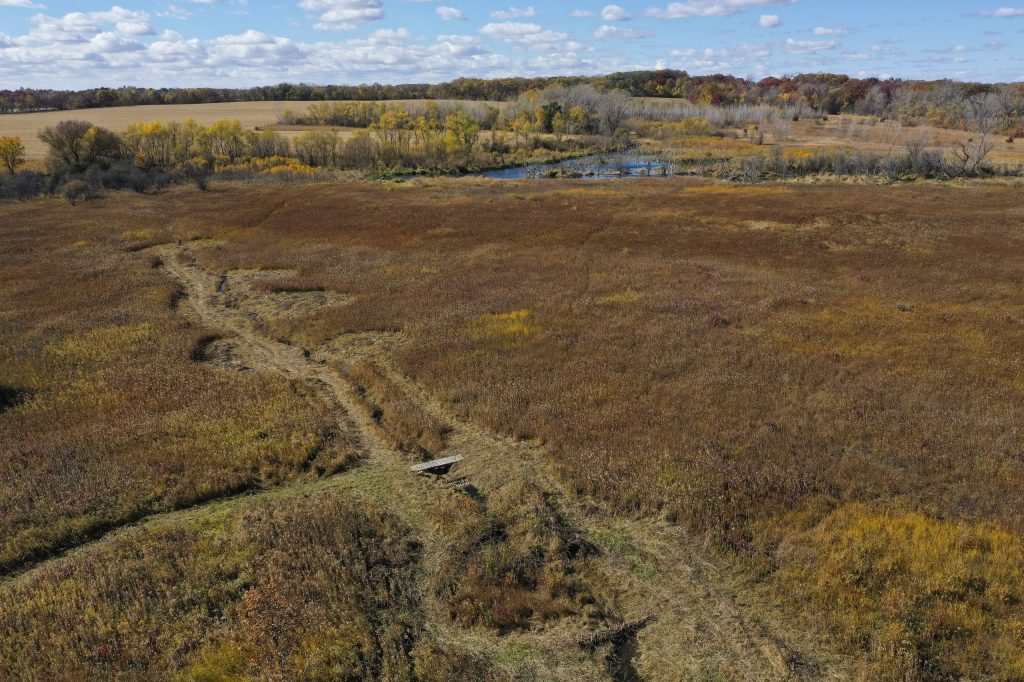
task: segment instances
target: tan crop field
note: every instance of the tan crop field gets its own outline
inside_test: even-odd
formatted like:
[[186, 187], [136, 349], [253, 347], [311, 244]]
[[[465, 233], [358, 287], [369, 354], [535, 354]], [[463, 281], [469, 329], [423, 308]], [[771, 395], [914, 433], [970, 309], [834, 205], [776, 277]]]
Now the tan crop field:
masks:
[[[896, 185], [812, 182], [725, 184], [683, 178], [520, 182], [443, 178], [400, 183], [340, 182], [253, 185], [216, 180], [207, 193], [183, 185], [149, 194], [114, 192], [74, 207], [55, 199], [0, 204], [0, 645], [0, 679], [775, 680], [1023, 679], [1024, 668], [1024, 187], [1019, 180]], [[451, 455], [464, 459], [438, 481], [409, 473], [409, 465]]]
[[[299, 101], [279, 102], [278, 101], [202, 104], [154, 105], [86, 109], [71, 111], [53, 111], [0, 115], [0, 136], [20, 136], [26, 147], [26, 157], [34, 162], [46, 157], [47, 148], [38, 138], [38, 133], [44, 128], [69, 119], [86, 121], [119, 133], [134, 123], [160, 122], [165, 124], [193, 119], [201, 125], [207, 126], [221, 120], [239, 120], [246, 129], [266, 128], [274, 126], [286, 110], [300, 112], [319, 102]], [[396, 100], [387, 103], [396, 106], [408, 106], [414, 104], [423, 104], [418, 100]], [[440, 103], [455, 105], [460, 103], [456, 100], [445, 100]]]

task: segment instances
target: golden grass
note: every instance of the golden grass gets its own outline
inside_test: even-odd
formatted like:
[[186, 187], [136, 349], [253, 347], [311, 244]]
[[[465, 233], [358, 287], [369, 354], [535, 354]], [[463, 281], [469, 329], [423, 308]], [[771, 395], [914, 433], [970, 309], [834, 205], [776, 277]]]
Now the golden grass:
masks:
[[785, 186], [759, 185], [713, 184], [701, 184], [686, 188], [684, 192], [705, 195], [721, 195], [733, 197], [739, 200], [748, 197], [778, 196], [791, 194], [793, 190]]
[[812, 529], [786, 539], [779, 551], [786, 567], [779, 577], [793, 595], [805, 594], [809, 617], [824, 618], [840, 637], [869, 655], [867, 677], [880, 680], [902, 680], [919, 675], [929, 680], [957, 677], [969, 671], [979, 679], [1018, 679], [1024, 676], [1024, 655], [1020, 644], [1024, 636], [1024, 548], [1020, 536], [988, 524], [942, 521], [914, 512], [879, 511], [862, 504], [850, 504], [836, 510]]
[[436, 646], [423, 635], [419, 592], [415, 581], [419, 556], [410, 531], [385, 512], [354, 503], [334, 493], [319, 493], [312, 496], [248, 504], [237, 509], [181, 522], [163, 522], [132, 530], [0, 591], [1, 677], [6, 680], [71, 679], [410, 679], [415, 664], [413, 646]]
[[580, 574], [588, 553], [592, 551], [575, 528], [570, 527], [542, 491], [532, 484], [511, 482], [489, 498], [485, 509], [467, 497], [454, 497], [432, 511], [448, 542], [450, 554], [436, 580], [436, 588], [448, 604], [453, 621], [466, 625], [481, 625], [503, 633], [538, 625], [567, 615], [581, 613], [598, 619], [603, 613]]
[[[924, 125], [908, 125], [899, 127], [898, 134], [890, 121], [881, 121], [873, 116], [845, 115], [829, 116], [827, 121], [806, 118], [791, 124], [791, 130], [782, 143], [788, 147], [827, 148], [846, 147], [872, 154], [886, 154], [893, 148], [900, 154], [908, 141], [924, 140], [927, 147], [934, 149], [949, 148], [954, 142], [966, 140], [976, 133]], [[990, 158], [994, 162], [1012, 164], [1024, 163], [1024, 149], [1018, 144], [1008, 144], [1005, 134], [992, 134], [993, 149]]]
[[381, 368], [371, 361], [361, 361], [350, 367], [339, 365], [339, 369], [351, 380], [362, 398], [366, 402], [374, 420], [381, 424], [395, 446], [408, 453], [428, 458], [439, 453], [445, 446], [447, 428], [443, 423], [427, 414], [387, 380]]
[[472, 322], [470, 332], [473, 339], [480, 343], [488, 343], [508, 347], [513, 347], [524, 343], [540, 331], [541, 327], [536, 321], [530, 310], [521, 309], [502, 313], [489, 313], [482, 316]]

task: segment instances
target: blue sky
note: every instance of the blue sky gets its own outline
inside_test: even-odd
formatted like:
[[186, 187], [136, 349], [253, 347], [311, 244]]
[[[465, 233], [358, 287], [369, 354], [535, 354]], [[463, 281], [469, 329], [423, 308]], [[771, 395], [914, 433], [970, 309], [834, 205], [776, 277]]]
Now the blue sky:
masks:
[[586, 74], [649, 68], [684, 69], [694, 74], [721, 73], [758, 77], [820, 70], [862, 76], [1024, 82], [1024, 0], [967, 1], [869, 0], [848, 3], [837, 0], [619, 0], [615, 3], [568, 0], [516, 4], [476, 0], [180, 0], [173, 2], [18, 0], [0, 0], [0, 88], [33, 87], [79, 88], [120, 85], [241, 87], [286, 81], [319, 83], [436, 82], [463, 76], [485, 77]]

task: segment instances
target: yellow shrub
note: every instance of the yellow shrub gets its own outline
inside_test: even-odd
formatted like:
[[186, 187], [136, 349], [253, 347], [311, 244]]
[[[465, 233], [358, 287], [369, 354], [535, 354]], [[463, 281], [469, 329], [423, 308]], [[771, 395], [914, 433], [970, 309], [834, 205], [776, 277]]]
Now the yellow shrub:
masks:
[[1020, 603], [1024, 593], [1024, 547], [1019, 536], [990, 525], [940, 520], [920, 514], [878, 511], [862, 504], [850, 504], [835, 511], [817, 526], [782, 543], [780, 552], [783, 562], [781, 576], [797, 594], [810, 590], [809, 609], [819, 618], [824, 616], [840, 638], [868, 654], [872, 679], [947, 679], [972, 678], [1021, 679], [1024, 675], [1024, 609]]
[[525, 308], [504, 313], [484, 315], [473, 322], [471, 326], [471, 335], [474, 341], [481, 342], [495, 342], [506, 345], [514, 346], [523, 343], [542, 329], [539, 324], [535, 322], [530, 311]]
[[143, 323], [135, 325], [120, 325], [95, 329], [88, 332], [72, 335], [60, 342], [48, 345], [47, 353], [61, 359], [82, 362], [99, 362], [126, 355], [151, 335], [151, 325]]

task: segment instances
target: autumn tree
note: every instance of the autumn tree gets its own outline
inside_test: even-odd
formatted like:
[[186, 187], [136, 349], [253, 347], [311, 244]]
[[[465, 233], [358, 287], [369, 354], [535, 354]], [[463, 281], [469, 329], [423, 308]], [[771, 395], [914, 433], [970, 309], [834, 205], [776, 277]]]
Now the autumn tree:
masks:
[[2, 136], [0, 139], [0, 164], [7, 168], [10, 174], [14, 175], [19, 165], [23, 164], [25, 160], [25, 147], [20, 137], [16, 136]]
[[139, 167], [166, 167], [174, 161], [174, 141], [172, 128], [159, 122], [139, 123], [130, 125], [125, 132], [123, 138], [127, 151]]
[[560, 112], [555, 114], [552, 120], [552, 131], [558, 144], [560, 145], [567, 130], [567, 126], [566, 117]]
[[460, 111], [448, 116], [445, 121], [446, 133], [446, 143], [451, 151], [467, 155], [471, 154], [479, 136], [480, 127], [478, 123]]
[[333, 131], [309, 131], [295, 138], [294, 143], [295, 153], [302, 162], [310, 166], [323, 167], [328, 167], [336, 165], [337, 159], [337, 134]]
[[583, 134], [587, 131], [589, 124], [589, 117], [587, 112], [582, 106], [573, 106], [569, 111], [566, 121], [568, 134], [573, 135]]
[[86, 136], [93, 126], [89, 122], [68, 120], [60, 122], [55, 125], [44, 128], [39, 134], [39, 139], [49, 146], [51, 161], [60, 161], [71, 167], [82, 167], [86, 149]]
[[216, 157], [223, 157], [232, 162], [242, 157], [246, 151], [245, 136], [245, 131], [238, 119], [218, 121], [206, 128], [200, 136], [199, 142], [204, 151]]

